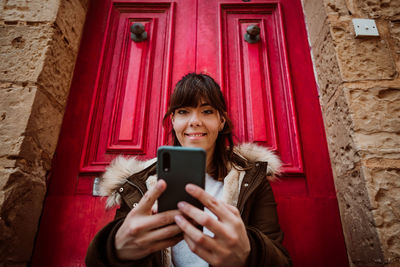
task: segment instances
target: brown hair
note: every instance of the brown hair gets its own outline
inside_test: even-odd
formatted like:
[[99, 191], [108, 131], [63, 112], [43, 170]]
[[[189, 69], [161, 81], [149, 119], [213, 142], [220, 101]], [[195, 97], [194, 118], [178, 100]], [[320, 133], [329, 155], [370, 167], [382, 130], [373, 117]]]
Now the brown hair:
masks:
[[[164, 127], [168, 119], [171, 114], [174, 114], [175, 110], [184, 107], [197, 107], [200, 100], [204, 100], [219, 112], [220, 116], [225, 119], [225, 123], [224, 127], [219, 133], [217, 138], [212, 161], [212, 165], [208, 171], [211, 176], [219, 180], [223, 179], [227, 174], [230, 163], [244, 167], [247, 165], [243, 158], [233, 152], [233, 146], [234, 146], [232, 134], [233, 126], [231, 121], [227, 114], [226, 102], [225, 101], [219, 85], [215, 82], [213, 78], [208, 75], [204, 74], [189, 73], [182, 78], [176, 85], [174, 91], [171, 96], [168, 109], [163, 119]], [[175, 131], [172, 128], [173, 146], [181, 146], [177, 138]]]

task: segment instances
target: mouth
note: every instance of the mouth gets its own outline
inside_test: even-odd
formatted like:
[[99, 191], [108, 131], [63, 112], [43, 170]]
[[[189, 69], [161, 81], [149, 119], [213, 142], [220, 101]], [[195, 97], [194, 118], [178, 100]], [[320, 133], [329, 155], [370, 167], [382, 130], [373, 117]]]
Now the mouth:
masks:
[[206, 133], [186, 133], [183, 135], [190, 137], [201, 137], [206, 135]]

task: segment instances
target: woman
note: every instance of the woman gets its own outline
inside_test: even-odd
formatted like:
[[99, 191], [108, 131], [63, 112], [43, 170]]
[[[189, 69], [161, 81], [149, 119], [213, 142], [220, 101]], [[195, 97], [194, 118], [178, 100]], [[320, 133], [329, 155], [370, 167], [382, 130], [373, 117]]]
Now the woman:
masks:
[[[207, 170], [205, 190], [193, 185], [186, 185], [186, 192], [201, 201], [207, 209], [203, 211], [183, 202], [179, 203], [176, 210], [157, 213], [155, 203], [167, 186], [164, 180], [157, 181], [155, 170], [155, 159], [143, 162], [130, 158], [117, 157], [111, 164], [104, 175], [100, 185], [103, 195], [108, 196], [107, 206], [120, 205], [114, 220], [100, 231], [90, 244], [86, 259], [87, 266], [209, 266], [291, 266], [290, 257], [282, 245], [283, 235], [279, 226], [274, 198], [269, 182], [280, 169], [280, 161], [274, 154], [265, 148], [252, 144], [246, 144], [234, 147], [232, 139], [232, 125], [227, 113], [226, 105], [218, 84], [208, 75], [191, 73], [185, 76], [178, 82], [171, 98], [169, 107], [164, 119], [164, 123], [171, 117], [174, 145], [203, 148], [206, 152]], [[205, 227], [203, 233], [192, 224], [197, 223]]]

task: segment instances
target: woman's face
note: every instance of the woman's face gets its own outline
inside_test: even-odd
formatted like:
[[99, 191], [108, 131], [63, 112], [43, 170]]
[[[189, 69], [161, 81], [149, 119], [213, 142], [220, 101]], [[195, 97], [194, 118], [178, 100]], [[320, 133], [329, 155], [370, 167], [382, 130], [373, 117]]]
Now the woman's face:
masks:
[[220, 116], [219, 112], [208, 103], [200, 102], [198, 106], [194, 108], [192, 107], [177, 108], [172, 116], [172, 124], [179, 142], [183, 147], [194, 147], [203, 148], [206, 152], [208, 157], [213, 155], [214, 150], [219, 131], [223, 129], [225, 122], [224, 118]]

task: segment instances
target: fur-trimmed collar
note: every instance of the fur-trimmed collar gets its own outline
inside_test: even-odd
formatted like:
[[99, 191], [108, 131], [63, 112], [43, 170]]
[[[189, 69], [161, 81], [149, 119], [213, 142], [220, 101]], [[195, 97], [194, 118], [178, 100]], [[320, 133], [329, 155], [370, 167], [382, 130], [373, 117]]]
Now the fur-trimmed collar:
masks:
[[[111, 207], [120, 203], [120, 196], [117, 192], [117, 189], [125, 183], [128, 177], [135, 173], [139, 172], [156, 162], [156, 158], [142, 162], [135, 157], [126, 158], [128, 157], [119, 156], [114, 159], [106, 169], [106, 172], [104, 173], [100, 182], [100, 194], [108, 197], [106, 206]], [[278, 156], [277, 156], [269, 149], [253, 143], [245, 143], [234, 147], [234, 152], [242, 156], [251, 162], [268, 162], [267, 172], [266, 175], [269, 180], [273, 180], [275, 176], [280, 174], [281, 162]], [[232, 167], [230, 171], [224, 179], [224, 188], [223, 197], [224, 201], [236, 206], [242, 180], [244, 176], [244, 171], [240, 171]], [[155, 176], [150, 176], [146, 182], [148, 189], [154, 185], [157, 179]]]
[[265, 147], [258, 145], [254, 143], [244, 143], [234, 147], [234, 152], [238, 153], [251, 162], [268, 162], [267, 172], [267, 176], [274, 177], [280, 174], [281, 165], [282, 165], [281, 161], [277, 155], [269, 149]]

